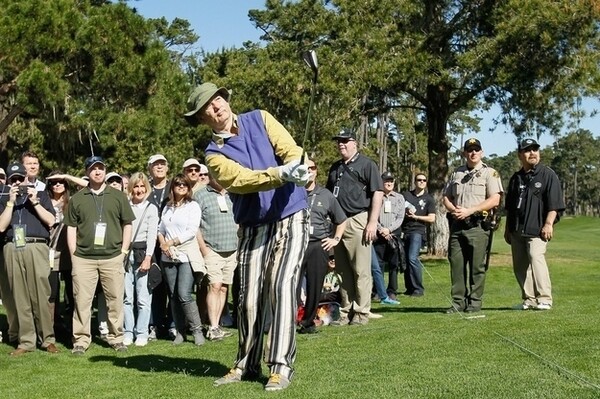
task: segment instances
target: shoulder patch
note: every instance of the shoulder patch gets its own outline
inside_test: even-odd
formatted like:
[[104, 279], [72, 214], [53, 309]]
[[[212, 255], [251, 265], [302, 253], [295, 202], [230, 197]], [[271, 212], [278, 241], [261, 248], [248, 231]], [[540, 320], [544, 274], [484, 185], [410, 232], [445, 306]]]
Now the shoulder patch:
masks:
[[498, 178], [500, 177], [499, 173], [495, 170], [494, 169], [493, 176], [494, 178]]

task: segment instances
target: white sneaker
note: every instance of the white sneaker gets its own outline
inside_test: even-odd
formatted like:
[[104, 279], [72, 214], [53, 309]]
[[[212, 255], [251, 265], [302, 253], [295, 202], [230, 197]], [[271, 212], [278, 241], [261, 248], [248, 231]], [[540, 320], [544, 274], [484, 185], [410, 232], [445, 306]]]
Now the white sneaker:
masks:
[[123, 342], [123, 343], [125, 346], [129, 346], [133, 343], [133, 339], [131, 337], [128, 336], [124, 337]]
[[534, 309], [534, 306], [526, 303], [523, 303], [515, 305], [511, 308], [514, 310], [529, 310]]
[[539, 303], [536, 308], [538, 310], [550, 310], [552, 308], [552, 304], [546, 303]]
[[368, 317], [368, 318], [375, 319], [383, 318], [383, 315], [375, 313], [369, 312]]
[[146, 346], [148, 344], [148, 340], [147, 338], [143, 338], [138, 337], [135, 341], [135, 346], [140, 347]]
[[156, 340], [157, 338], [156, 334], [156, 330], [155, 326], [150, 326], [149, 329], [149, 335], [148, 340]]
[[107, 322], [100, 322], [99, 327], [99, 331], [100, 335], [107, 335], [109, 332]]

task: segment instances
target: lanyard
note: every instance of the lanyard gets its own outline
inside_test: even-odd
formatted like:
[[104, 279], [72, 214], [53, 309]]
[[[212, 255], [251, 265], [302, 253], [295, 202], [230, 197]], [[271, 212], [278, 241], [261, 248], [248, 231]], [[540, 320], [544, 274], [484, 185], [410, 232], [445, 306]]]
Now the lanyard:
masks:
[[102, 222], [103, 206], [105, 191], [104, 193], [105, 190], [102, 191], [102, 199], [99, 208], [98, 203], [96, 198], [96, 194], [94, 193], [90, 190], [93, 199], [95, 204], [96, 212], [97, 210], [98, 220], [100, 222]]
[[27, 196], [25, 196], [21, 204], [16, 204], [18, 205], [22, 205], [17, 210], [18, 224], [22, 224], [22, 212], [25, 205], [25, 203], [27, 200]]
[[[338, 185], [341, 178], [344, 174], [344, 170], [348, 170], [350, 174], [352, 170], [346, 166], [354, 162], [359, 155], [358, 151], [347, 163], [342, 160], [336, 171], [338, 176], [337, 175], [337, 180], [336, 185]], [[340, 169], [342, 169], [341, 173]]]
[[166, 185], [161, 189], [161, 193], [159, 201], [157, 201], [157, 197], [156, 193], [157, 189], [153, 187], [152, 191], [152, 195], [155, 203], [159, 209], [162, 205], [163, 200], [166, 189]]
[[316, 192], [317, 187], [314, 188], [309, 195], [310, 198], [311, 196], [311, 199], [309, 207], [309, 212], [312, 212], [312, 210], [316, 196], [315, 190]]

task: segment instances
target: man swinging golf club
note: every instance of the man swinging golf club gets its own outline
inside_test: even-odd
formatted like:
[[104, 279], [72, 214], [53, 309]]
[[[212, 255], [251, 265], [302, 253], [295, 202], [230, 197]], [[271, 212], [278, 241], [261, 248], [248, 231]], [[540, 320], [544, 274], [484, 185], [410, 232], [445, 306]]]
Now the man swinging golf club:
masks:
[[263, 332], [268, 315], [271, 320], [264, 357], [271, 373], [264, 390], [273, 391], [286, 389], [291, 380], [296, 352], [295, 327], [297, 278], [308, 240], [309, 215], [305, 185], [309, 179], [308, 167], [299, 162], [303, 152], [286, 129], [267, 111], [257, 110], [237, 115], [232, 112], [229, 103], [231, 92], [212, 83], [204, 83], [194, 90], [188, 100], [188, 111], [185, 116], [189, 123], [195, 126], [202, 123], [212, 128], [212, 141], [205, 150], [206, 163], [211, 173], [223, 188], [229, 191], [233, 206], [234, 221], [240, 226], [238, 250], [240, 301], [238, 307], [238, 322], [239, 342], [237, 358], [229, 373], [215, 381], [216, 386], [239, 382], [243, 379], [256, 379], [260, 374], [260, 363], [263, 352]]

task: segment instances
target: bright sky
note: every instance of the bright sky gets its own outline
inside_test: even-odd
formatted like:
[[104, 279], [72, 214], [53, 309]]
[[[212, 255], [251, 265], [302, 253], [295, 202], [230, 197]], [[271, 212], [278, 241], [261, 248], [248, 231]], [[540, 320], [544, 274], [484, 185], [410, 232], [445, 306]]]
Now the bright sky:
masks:
[[[243, 42], [250, 40], [258, 41], [262, 32], [254, 27], [248, 17], [248, 10], [264, 8], [265, 0], [224, 0], [214, 1], [192, 0], [145, 0], [133, 1], [129, 0], [129, 5], [136, 8], [140, 14], [148, 18], [166, 17], [169, 22], [177, 17], [187, 19], [191, 24], [194, 30], [200, 37], [197, 50], [203, 49], [209, 52], [225, 48], [235, 47], [240, 48]], [[481, 115], [484, 119], [480, 124], [481, 129], [480, 133], [466, 132], [462, 139], [466, 140], [470, 137], [477, 137], [481, 142], [486, 154], [505, 155], [516, 148], [516, 142], [514, 136], [503, 126], [498, 126], [493, 133], [489, 132], [493, 117], [497, 116], [497, 110]], [[582, 119], [580, 127], [592, 131], [597, 136], [594, 124], [598, 122], [598, 117]], [[539, 141], [542, 148], [552, 144], [554, 140], [548, 135], [543, 135]], [[584, 103], [583, 107], [589, 111], [594, 107], [598, 108], [599, 104], [590, 101]], [[457, 147], [461, 147], [460, 137], [453, 143]]]

